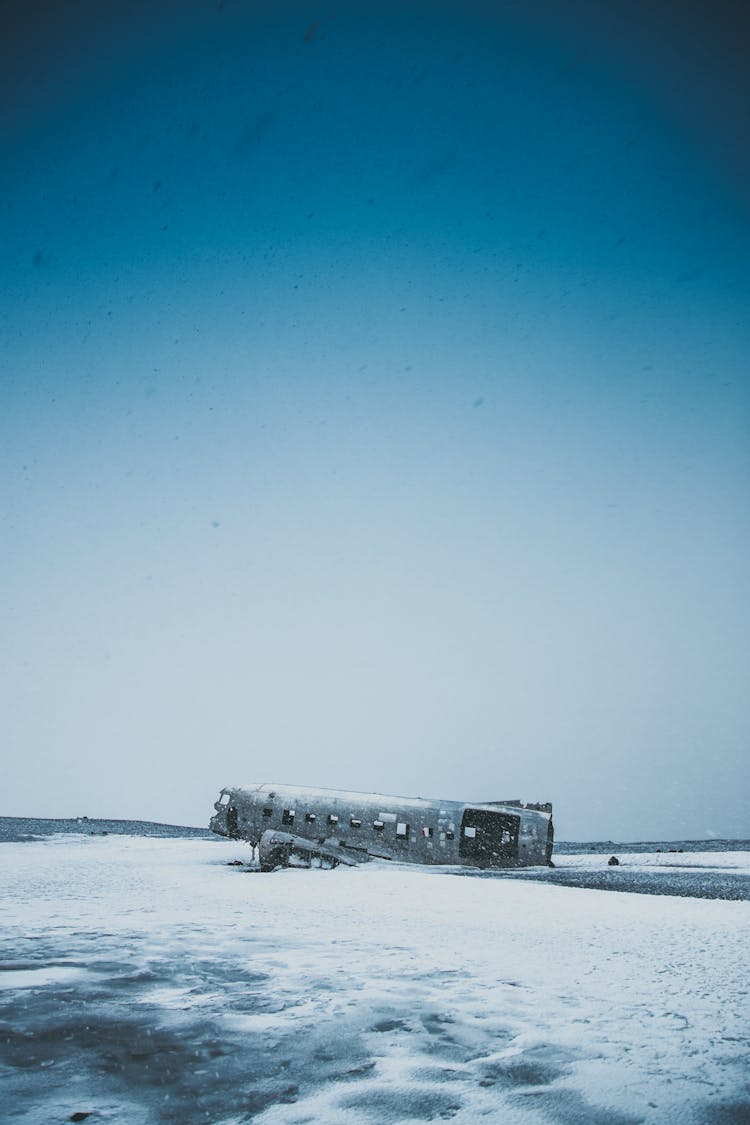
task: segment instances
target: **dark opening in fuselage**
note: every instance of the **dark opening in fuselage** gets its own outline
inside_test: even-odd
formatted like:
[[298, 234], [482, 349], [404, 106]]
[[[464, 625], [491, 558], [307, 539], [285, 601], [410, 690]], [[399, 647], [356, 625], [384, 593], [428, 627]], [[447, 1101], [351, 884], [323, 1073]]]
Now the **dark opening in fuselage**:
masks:
[[461, 861], [485, 867], [503, 867], [512, 866], [518, 862], [518, 845], [520, 818], [509, 814], [472, 808], [467, 808], [463, 814], [459, 847], [459, 857]]
[[226, 817], [227, 837], [234, 839], [240, 839], [238, 820], [238, 810], [232, 805], [228, 805], [226, 813]]

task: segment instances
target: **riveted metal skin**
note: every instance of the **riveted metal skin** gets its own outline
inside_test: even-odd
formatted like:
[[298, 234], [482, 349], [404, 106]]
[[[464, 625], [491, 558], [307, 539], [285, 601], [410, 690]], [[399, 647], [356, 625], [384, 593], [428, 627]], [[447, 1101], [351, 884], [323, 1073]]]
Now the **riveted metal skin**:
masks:
[[[502, 868], [551, 864], [553, 840], [552, 809], [551, 804], [523, 804], [519, 801], [467, 803], [262, 783], [246, 787], [222, 788], [209, 828], [221, 836], [244, 840], [261, 849], [261, 867], [289, 865], [289, 857], [297, 856], [292, 865], [311, 866], [303, 857], [350, 863], [375, 858], [420, 864]], [[281, 857], [279, 863], [271, 864], [270, 855]]]

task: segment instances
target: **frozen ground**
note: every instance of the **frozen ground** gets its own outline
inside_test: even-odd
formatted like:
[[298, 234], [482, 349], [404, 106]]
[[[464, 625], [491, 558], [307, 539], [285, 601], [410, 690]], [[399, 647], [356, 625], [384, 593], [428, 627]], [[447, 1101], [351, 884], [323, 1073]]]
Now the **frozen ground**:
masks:
[[[375, 1123], [451, 1119], [457, 1122], [661, 1123], [729, 1125], [750, 1120], [748, 902], [618, 893], [509, 878], [468, 878], [416, 868], [382, 866], [260, 875], [228, 863], [248, 857], [248, 848], [223, 841], [80, 835], [0, 846], [0, 1116], [10, 1122], [54, 1124], [88, 1112], [88, 1122], [150, 1122]], [[699, 865], [705, 878], [749, 875], [750, 853], [624, 856], [624, 872], [676, 863]], [[606, 856], [558, 855], [559, 871], [602, 872]]]

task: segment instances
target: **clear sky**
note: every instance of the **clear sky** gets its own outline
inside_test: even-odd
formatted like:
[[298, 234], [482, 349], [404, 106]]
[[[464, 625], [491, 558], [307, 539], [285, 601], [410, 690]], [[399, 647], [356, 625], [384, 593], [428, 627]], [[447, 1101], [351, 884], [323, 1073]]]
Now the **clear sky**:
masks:
[[2, 6], [0, 44], [0, 623], [0, 812], [11, 815], [137, 817], [205, 824], [221, 785], [265, 780], [449, 798], [553, 800], [559, 837], [574, 840], [750, 836], [750, 326], [749, 9], [729, 2], [285, 2], [8, 2]]

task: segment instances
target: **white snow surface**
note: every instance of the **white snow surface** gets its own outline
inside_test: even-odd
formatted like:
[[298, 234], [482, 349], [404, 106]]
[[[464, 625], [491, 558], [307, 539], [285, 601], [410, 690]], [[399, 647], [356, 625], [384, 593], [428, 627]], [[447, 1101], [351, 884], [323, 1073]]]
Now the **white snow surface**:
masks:
[[610, 854], [619, 857], [620, 864], [626, 867], [636, 867], [646, 870], [673, 870], [696, 869], [725, 873], [734, 871], [746, 875], [750, 870], [750, 853], [741, 851], [716, 852], [712, 851], [701, 852], [653, 851], [638, 853], [618, 852], [617, 844], [613, 844], [611, 853], [605, 855], [601, 852], [566, 855], [554, 854], [554, 866], [577, 869], [595, 870], [607, 867]]
[[[352, 869], [249, 872], [228, 862], [249, 859], [249, 848], [226, 841], [71, 836], [0, 846], [0, 1115], [6, 1121], [49, 1124], [86, 1111], [94, 1122], [329, 1123], [489, 1120], [506, 1123], [730, 1123], [750, 1120], [748, 966], [750, 903], [585, 890], [521, 880], [461, 878], [438, 870], [374, 864]], [[750, 867], [750, 853], [628, 856], [627, 863]], [[607, 863], [599, 855], [558, 857], [565, 866]]]

